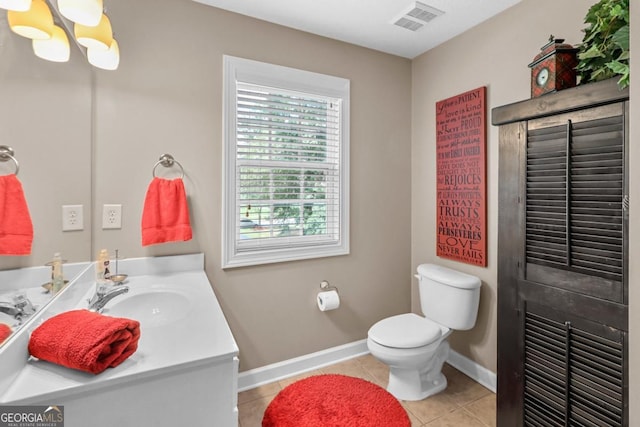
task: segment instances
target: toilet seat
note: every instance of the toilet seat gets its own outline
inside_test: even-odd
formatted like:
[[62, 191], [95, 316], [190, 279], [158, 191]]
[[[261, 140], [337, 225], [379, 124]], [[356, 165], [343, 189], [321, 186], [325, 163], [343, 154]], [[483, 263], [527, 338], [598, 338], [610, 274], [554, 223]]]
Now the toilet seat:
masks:
[[443, 331], [441, 326], [430, 320], [413, 313], [407, 313], [380, 320], [369, 329], [368, 336], [370, 339], [379, 344], [387, 347], [408, 349], [426, 346], [439, 340], [443, 336]]

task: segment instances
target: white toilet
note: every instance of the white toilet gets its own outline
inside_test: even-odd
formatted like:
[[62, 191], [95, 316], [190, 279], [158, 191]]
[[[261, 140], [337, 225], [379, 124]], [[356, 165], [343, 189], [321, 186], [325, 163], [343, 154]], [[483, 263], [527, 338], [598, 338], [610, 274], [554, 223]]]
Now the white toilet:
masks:
[[424, 399], [445, 389], [448, 383], [441, 371], [450, 351], [447, 339], [452, 330], [469, 330], [475, 325], [478, 308], [481, 282], [477, 277], [432, 264], [420, 264], [416, 276], [419, 280], [419, 291], [421, 306], [424, 317], [411, 313], [393, 316], [379, 321], [368, 330], [367, 346], [373, 356], [390, 367], [389, 380], [387, 390], [398, 399], [413, 401]]

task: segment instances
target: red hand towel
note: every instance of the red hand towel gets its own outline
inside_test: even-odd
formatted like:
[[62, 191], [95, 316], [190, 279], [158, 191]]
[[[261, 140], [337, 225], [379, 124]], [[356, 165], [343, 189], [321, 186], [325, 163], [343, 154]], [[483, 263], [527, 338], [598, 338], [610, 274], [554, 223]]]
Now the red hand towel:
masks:
[[139, 322], [131, 319], [111, 317], [86, 310], [75, 310], [62, 313], [49, 319], [39, 326], [31, 335], [28, 347], [29, 353], [34, 357], [67, 367], [97, 374], [110, 367], [116, 367], [136, 351], [140, 334]]
[[190, 223], [188, 205], [183, 180], [179, 178], [170, 180], [154, 177], [149, 186], [145, 198], [142, 219], [142, 246], [177, 241], [186, 241], [192, 239], [192, 231]]
[[12, 333], [12, 329], [7, 324], [1, 323], [0, 324], [0, 344], [2, 344]]
[[33, 227], [31, 219], [21, 183], [15, 174], [0, 176], [0, 255], [30, 255], [33, 238]]

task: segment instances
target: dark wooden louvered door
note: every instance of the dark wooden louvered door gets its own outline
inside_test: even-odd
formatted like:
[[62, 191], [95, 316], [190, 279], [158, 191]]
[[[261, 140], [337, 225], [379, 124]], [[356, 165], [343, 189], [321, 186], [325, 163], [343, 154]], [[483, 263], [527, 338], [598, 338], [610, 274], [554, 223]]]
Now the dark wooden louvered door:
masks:
[[621, 92], [613, 80], [576, 88], [493, 109], [492, 123], [500, 126], [498, 249], [498, 371], [497, 427], [605, 427], [628, 426], [628, 363], [627, 350], [628, 328], [628, 201], [627, 196], [628, 92]]
[[605, 107], [528, 122], [526, 149], [525, 231], [526, 279], [621, 303], [624, 302], [623, 270], [625, 266], [624, 251], [624, 214], [623, 203], [625, 198], [624, 175], [624, 104], [615, 104]]
[[[619, 103], [568, 114], [528, 121], [525, 150], [523, 211], [524, 225], [524, 277], [519, 288], [520, 315], [523, 319], [522, 329], [524, 361], [522, 374], [524, 379], [523, 402], [524, 426], [623, 426], [626, 412], [625, 389], [625, 367], [623, 362], [625, 331], [625, 323], [611, 317], [612, 308], [625, 302], [624, 285], [626, 212], [624, 208], [625, 190], [625, 104]], [[591, 312], [576, 301], [591, 302]]]

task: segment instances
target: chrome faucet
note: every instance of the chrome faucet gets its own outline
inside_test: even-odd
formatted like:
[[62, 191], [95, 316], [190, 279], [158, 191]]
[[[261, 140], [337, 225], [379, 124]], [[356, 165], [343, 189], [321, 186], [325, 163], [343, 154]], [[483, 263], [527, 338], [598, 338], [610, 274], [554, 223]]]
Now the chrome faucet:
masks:
[[12, 316], [20, 315], [23, 312], [12, 304], [5, 302], [0, 302], [0, 312]]
[[99, 286], [96, 291], [95, 295], [88, 301], [89, 305], [88, 310], [96, 312], [101, 313], [107, 303], [117, 296], [127, 293], [129, 290], [129, 286], [120, 285], [116, 285], [112, 291], [106, 291]]
[[23, 294], [19, 293], [13, 297], [13, 303], [4, 302], [0, 302], [0, 312], [7, 314], [14, 317], [15, 319], [20, 320], [35, 313], [35, 309], [33, 305], [29, 299]]

